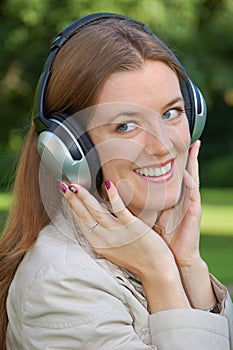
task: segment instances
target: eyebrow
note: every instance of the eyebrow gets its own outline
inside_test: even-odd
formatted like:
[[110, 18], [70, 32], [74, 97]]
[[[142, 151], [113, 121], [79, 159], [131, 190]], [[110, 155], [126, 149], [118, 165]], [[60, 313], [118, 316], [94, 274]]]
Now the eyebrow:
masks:
[[[112, 122], [120, 116], [126, 116], [130, 117], [132, 116], [137, 117], [135, 116], [140, 116], [141, 113], [136, 111], [128, 110], [122, 110], [112, 116], [112, 118], [108, 121], [111, 122]], [[179, 102], [180, 102], [184, 103], [184, 99], [180, 96], [179, 96], [175, 98], [162, 107], [163, 110], [165, 110], [169, 108]], [[142, 107], [144, 106], [139, 106]]]
[[134, 116], [139, 116], [140, 114], [139, 112], [127, 110], [123, 110], [119, 112], [113, 116], [112, 117], [109, 121], [111, 122], [118, 118], [120, 116], [126, 116], [130, 117], [132, 116], [136, 117]]
[[165, 105], [164, 104], [163, 109], [166, 109], [174, 105], [178, 102], [180, 102], [184, 103], [184, 101], [183, 97], [180, 96], [175, 98], [174, 99]]

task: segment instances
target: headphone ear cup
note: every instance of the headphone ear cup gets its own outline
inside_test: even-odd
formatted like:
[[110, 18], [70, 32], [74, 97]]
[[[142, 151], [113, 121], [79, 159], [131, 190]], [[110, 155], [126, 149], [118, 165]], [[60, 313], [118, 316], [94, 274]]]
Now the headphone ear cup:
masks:
[[92, 179], [92, 185], [90, 191], [93, 193], [100, 188], [103, 182], [103, 178], [101, 166], [98, 154], [91, 140], [86, 131], [84, 132], [80, 125], [76, 125], [75, 135], [76, 137], [76, 132], [78, 128], [78, 142], [81, 147], [86, 158], [89, 166]]
[[41, 157], [42, 163], [46, 165], [55, 178], [59, 181], [63, 180], [67, 180], [71, 181], [75, 178], [76, 179], [75, 173], [74, 172], [73, 177], [69, 171], [69, 175], [66, 170], [67, 166], [69, 162], [71, 167], [73, 160], [70, 156], [69, 150], [63, 141], [55, 134], [51, 130], [47, 130], [40, 133], [38, 138], [37, 147], [39, 153]]
[[[63, 118], [63, 122], [62, 124], [69, 132], [74, 142], [69, 146], [69, 151], [74, 159], [78, 158], [77, 153], [82, 152], [87, 163], [90, 171], [91, 182], [91, 186], [89, 189], [91, 193], [96, 193], [101, 186], [103, 181], [103, 178], [101, 166], [98, 154], [86, 130], [82, 125], [80, 118], [80, 114], [78, 113], [71, 116], [63, 113], [63, 114], [58, 116], [60, 119]], [[85, 112], [88, 113], [88, 110], [81, 112], [81, 119], [85, 117]]]
[[199, 139], [204, 129], [206, 121], [207, 115], [207, 106], [204, 98], [202, 94], [196, 85], [193, 84], [191, 80], [190, 81], [190, 86], [192, 90], [194, 103], [193, 105], [194, 107], [194, 120], [193, 127], [191, 135], [191, 144], [192, 144], [197, 140]]
[[50, 119], [50, 128], [39, 135], [38, 140], [37, 148], [42, 160], [58, 181], [64, 180], [73, 183], [77, 183], [91, 191], [93, 194], [99, 188], [102, 183], [102, 173], [98, 155], [91, 141], [88, 136], [82, 128], [77, 122], [71, 122], [70, 117], [62, 121], [62, 117], [60, 116]]
[[180, 79], [180, 86], [182, 94], [184, 99], [185, 105], [185, 110], [187, 117], [189, 125], [190, 132], [191, 138], [191, 144], [198, 140], [203, 132], [206, 121], [207, 113], [207, 108], [205, 100], [199, 89], [194, 85], [189, 78], [187, 82], [183, 80], [185, 79]]
[[194, 101], [192, 92], [190, 89], [189, 85], [184, 79], [180, 79], [180, 86], [183, 98], [184, 98], [185, 110], [186, 115], [188, 120], [190, 132], [190, 135], [192, 135], [193, 126], [194, 124], [195, 114], [193, 106], [194, 106]]

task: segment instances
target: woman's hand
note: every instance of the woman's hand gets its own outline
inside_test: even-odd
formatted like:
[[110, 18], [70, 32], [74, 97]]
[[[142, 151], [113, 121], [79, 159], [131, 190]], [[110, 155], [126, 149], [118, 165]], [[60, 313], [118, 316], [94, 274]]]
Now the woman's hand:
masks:
[[196, 141], [190, 149], [189, 156], [183, 182], [183, 187], [181, 197], [175, 207], [163, 212], [157, 224], [162, 227], [165, 233], [163, 237], [172, 251], [175, 257], [181, 276], [183, 284], [192, 306], [201, 309], [210, 309], [216, 302], [216, 298], [213, 291], [209, 276], [208, 268], [206, 264], [201, 258], [199, 248], [200, 233], [201, 213], [201, 202], [199, 188], [199, 177], [198, 156], [200, 145], [200, 141]]
[[197, 159], [200, 146], [200, 141], [196, 141], [190, 149], [187, 165], [184, 176], [181, 196], [177, 204], [172, 208], [164, 211], [157, 223], [158, 225], [162, 227], [165, 233], [163, 237], [175, 256], [178, 266], [189, 266], [195, 261], [200, 259], [199, 248], [200, 225], [201, 219], [201, 202], [199, 188], [199, 178], [198, 161]]
[[107, 191], [112, 210], [112, 214], [102, 205], [84, 188], [78, 185], [70, 185], [65, 193], [65, 197], [75, 216], [77, 222], [82, 232], [93, 248], [97, 253], [104, 256], [118, 265], [125, 268], [139, 276], [145, 272], [154, 269], [160, 270], [160, 262], [163, 261], [171, 265], [175, 264], [174, 258], [172, 253], [165, 242], [148, 226], [142, 221], [133, 215], [125, 206], [119, 195], [115, 186], [108, 181], [108, 187]]
[[67, 188], [66, 184], [62, 184], [65, 197], [75, 216], [77, 222], [82, 232], [95, 251], [117, 265], [124, 268], [138, 276], [141, 280], [144, 287], [151, 312], [172, 308], [183, 307], [189, 307], [188, 301], [182, 286], [178, 269], [173, 255], [164, 240], [142, 221], [133, 215], [125, 206], [119, 195], [115, 186], [108, 181], [106, 185], [108, 195], [112, 208], [112, 214], [102, 205], [83, 187], [76, 185], [71, 185]]

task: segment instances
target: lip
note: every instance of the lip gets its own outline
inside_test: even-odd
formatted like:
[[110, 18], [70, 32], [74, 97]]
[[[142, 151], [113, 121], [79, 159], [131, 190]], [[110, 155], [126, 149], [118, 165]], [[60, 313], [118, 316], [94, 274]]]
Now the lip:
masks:
[[159, 176], [146, 176], [136, 172], [137, 169], [134, 170], [135, 175], [139, 176], [139, 177], [147, 182], [160, 183], [169, 181], [172, 177], [174, 173], [174, 163], [175, 165], [174, 159], [170, 159], [170, 160], [152, 165], [146, 166], [141, 167], [140, 169], [151, 168], [159, 168], [163, 167], [167, 164], [171, 163], [171, 168], [166, 174]]

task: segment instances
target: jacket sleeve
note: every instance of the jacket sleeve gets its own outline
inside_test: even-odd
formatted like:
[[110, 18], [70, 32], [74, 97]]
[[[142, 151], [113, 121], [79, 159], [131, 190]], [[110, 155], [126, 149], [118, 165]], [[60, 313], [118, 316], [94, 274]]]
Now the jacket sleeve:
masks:
[[196, 349], [209, 350], [230, 350], [228, 321], [227, 318], [221, 315], [216, 315], [202, 311], [193, 309], [189, 310], [181, 309], [175, 309], [177, 310], [158, 312], [150, 317], [150, 325], [152, 332], [152, 342], [156, 344], [159, 350], [185, 350], [187, 349], [192, 350]]
[[156, 313], [150, 316], [150, 326], [152, 338], [152, 342], [157, 345], [159, 350], [184, 350], [188, 349], [217, 350], [233, 350], [233, 305], [229, 294], [224, 286], [216, 279], [212, 276], [210, 276], [215, 293], [219, 303], [221, 311], [220, 314], [216, 314], [204, 311], [192, 309], [187, 310], [183, 309], [170, 310]]
[[134, 330], [134, 316], [130, 311], [125, 297], [121, 291], [123, 287], [119, 285], [119, 289], [116, 294], [116, 288], [111, 275], [107, 280], [106, 272], [101, 269], [96, 270], [74, 265], [67, 266], [57, 264], [40, 271], [26, 293], [21, 317], [23, 319], [22, 332], [25, 350], [60, 350], [64, 349], [87, 350], [97, 349], [102, 350], [188, 350], [200, 349], [205, 350], [231, 350], [229, 343], [229, 328], [227, 315], [216, 315], [197, 310], [170, 310], [161, 312], [148, 316], [150, 339], [146, 344]]

